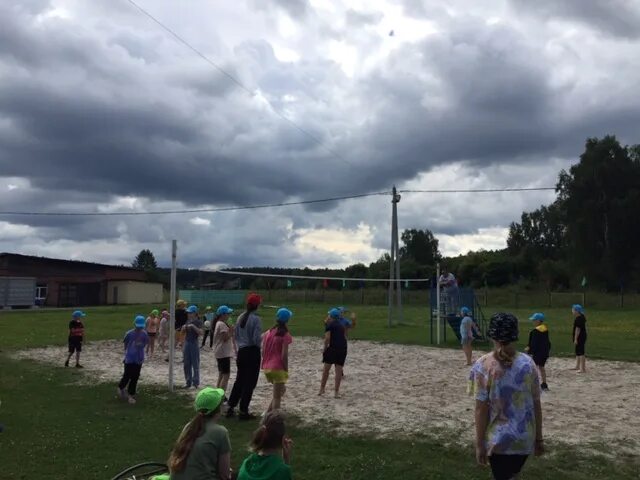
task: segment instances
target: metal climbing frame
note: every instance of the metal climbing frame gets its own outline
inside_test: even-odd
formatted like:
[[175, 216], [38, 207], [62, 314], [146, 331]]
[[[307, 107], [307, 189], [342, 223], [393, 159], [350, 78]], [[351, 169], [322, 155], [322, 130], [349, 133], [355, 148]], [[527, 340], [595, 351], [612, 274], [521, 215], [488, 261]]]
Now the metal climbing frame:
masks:
[[[459, 327], [461, 320], [460, 309], [465, 306], [471, 309], [473, 318], [478, 326], [480, 333], [478, 339], [483, 341], [486, 337], [486, 322], [480, 305], [473, 289], [465, 287], [453, 289], [440, 289], [440, 330], [443, 336], [442, 340], [445, 344], [447, 340], [447, 324], [453, 329], [456, 337], [459, 337]], [[432, 344], [438, 343], [434, 335], [438, 325], [438, 289], [434, 287], [430, 292], [430, 338]]]

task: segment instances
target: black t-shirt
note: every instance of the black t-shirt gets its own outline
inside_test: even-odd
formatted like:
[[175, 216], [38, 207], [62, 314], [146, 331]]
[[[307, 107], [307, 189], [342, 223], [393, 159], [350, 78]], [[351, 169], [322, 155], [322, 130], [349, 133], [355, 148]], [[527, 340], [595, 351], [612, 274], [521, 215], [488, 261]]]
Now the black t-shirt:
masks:
[[586, 341], [587, 336], [586, 323], [586, 319], [584, 315], [581, 314], [574, 318], [573, 332], [573, 336], [572, 340], [575, 341], [575, 337], [576, 329], [580, 327], [580, 332], [578, 338], [578, 342], [581, 343]]
[[326, 327], [325, 331], [330, 332], [330, 340], [329, 347], [338, 350], [345, 350], [347, 347], [346, 329], [339, 320], [332, 320]]
[[84, 333], [84, 327], [83, 323], [79, 320], [74, 319], [69, 322], [69, 339], [82, 340]]
[[182, 309], [177, 309], [175, 312], [175, 329], [177, 330], [182, 328], [187, 322], [187, 314], [186, 310]]

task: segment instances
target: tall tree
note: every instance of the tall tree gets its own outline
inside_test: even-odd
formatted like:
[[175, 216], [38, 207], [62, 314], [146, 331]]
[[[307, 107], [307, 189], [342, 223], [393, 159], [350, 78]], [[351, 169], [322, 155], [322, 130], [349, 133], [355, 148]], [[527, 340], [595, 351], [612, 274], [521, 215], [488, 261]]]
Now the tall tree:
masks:
[[590, 276], [605, 281], [611, 285], [618, 285], [631, 275], [630, 267], [640, 258], [640, 252], [637, 247], [637, 240], [640, 236], [640, 223], [635, 219], [640, 218], [640, 157], [638, 147], [623, 147], [614, 136], [607, 136], [602, 139], [592, 138], [587, 140], [585, 151], [581, 156], [578, 164], [572, 166], [568, 172], [562, 171], [559, 178], [557, 189], [567, 220], [567, 240], [570, 247], [572, 264]]
[[439, 242], [430, 230], [407, 229], [402, 232], [401, 239], [404, 245], [400, 250], [400, 256], [412, 258], [418, 265], [433, 265], [439, 261], [442, 257], [439, 251]]
[[157, 263], [153, 254], [149, 249], [143, 249], [135, 258], [131, 265], [135, 268], [139, 268], [146, 271], [153, 271], [157, 269]]

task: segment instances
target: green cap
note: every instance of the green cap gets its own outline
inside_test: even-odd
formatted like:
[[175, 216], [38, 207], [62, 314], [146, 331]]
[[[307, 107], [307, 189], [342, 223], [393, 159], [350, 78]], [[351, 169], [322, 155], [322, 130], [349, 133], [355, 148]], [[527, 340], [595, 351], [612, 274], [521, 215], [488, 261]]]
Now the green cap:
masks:
[[159, 314], [159, 310], [155, 309], [154, 309], [150, 312], [151, 314], [152, 315], [158, 316]]
[[223, 389], [209, 387], [205, 387], [196, 395], [195, 402], [195, 410], [198, 412], [202, 411], [203, 413], [208, 414], [217, 409], [224, 400], [225, 392]]

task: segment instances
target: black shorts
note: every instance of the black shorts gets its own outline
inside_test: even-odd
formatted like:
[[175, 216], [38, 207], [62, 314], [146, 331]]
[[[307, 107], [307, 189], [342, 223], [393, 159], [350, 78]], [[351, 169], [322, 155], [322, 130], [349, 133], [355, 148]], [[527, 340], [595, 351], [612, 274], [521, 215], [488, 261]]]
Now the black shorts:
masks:
[[494, 454], [489, 457], [489, 461], [492, 469], [493, 476], [495, 480], [510, 480], [521, 471], [529, 455], [508, 455]]
[[73, 338], [69, 338], [68, 345], [69, 353], [80, 352], [82, 351], [82, 340], [80, 339]]
[[584, 341], [582, 342], [578, 342], [577, 346], [576, 344], [575, 347], [575, 355], [578, 356], [584, 356], [585, 354], [585, 346], [586, 342]]
[[536, 366], [541, 367], [545, 367], [548, 357], [538, 357], [534, 356], [533, 359]]
[[342, 349], [338, 349], [330, 347], [324, 351], [323, 356], [323, 363], [326, 364], [344, 366], [346, 360], [347, 352], [346, 348]]
[[224, 374], [230, 374], [231, 370], [231, 357], [226, 357], [224, 358], [218, 358], [217, 361], [218, 369], [219, 373]]

